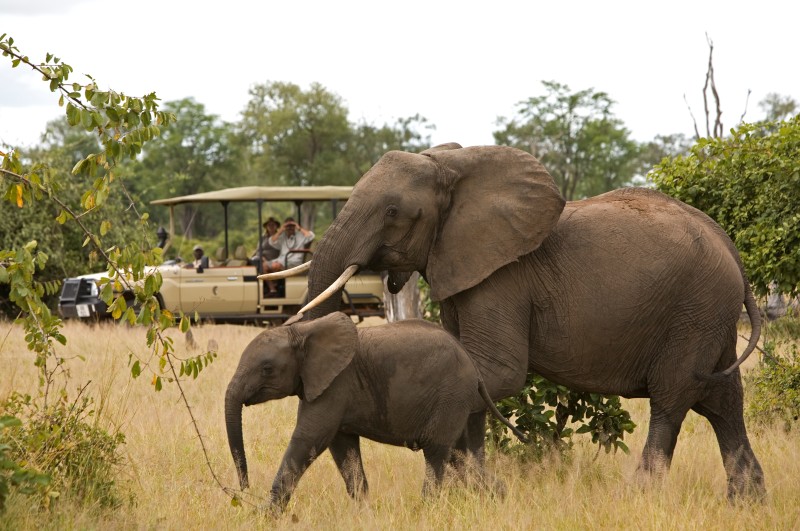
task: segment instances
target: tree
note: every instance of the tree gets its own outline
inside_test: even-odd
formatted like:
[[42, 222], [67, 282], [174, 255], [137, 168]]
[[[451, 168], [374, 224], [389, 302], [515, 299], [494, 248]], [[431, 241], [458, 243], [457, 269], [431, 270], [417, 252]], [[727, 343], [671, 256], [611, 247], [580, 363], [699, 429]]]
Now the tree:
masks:
[[[52, 222], [60, 212], [53, 202], [43, 202], [39, 208], [8, 208], [0, 218], [0, 230], [4, 244], [12, 248], [20, 248], [32, 240], [36, 240], [40, 251], [57, 259], [49, 261], [37, 277], [43, 280], [58, 280], [88, 271], [92, 261], [97, 261], [97, 254], [82, 244], [86, 236], [79, 226], [73, 223], [57, 224]], [[61, 200], [69, 204], [79, 204], [86, 187], [83, 179], [70, 173], [72, 169], [87, 153], [100, 149], [97, 136], [89, 132], [70, 127], [65, 117], [48, 122], [40, 146], [19, 152], [22, 162], [31, 165], [35, 161], [45, 165], [58, 182], [57, 190]], [[85, 224], [97, 227], [104, 219], [113, 218], [113, 222], [107, 225], [107, 236], [115, 241], [132, 241], [136, 237], [138, 221], [128, 211], [129, 199], [122, 194], [110, 194], [101, 213], [95, 208], [81, 216]]]
[[648, 176], [660, 190], [701, 210], [717, 221], [733, 240], [741, 255], [747, 274], [756, 294], [764, 295], [771, 289], [777, 293], [794, 294], [800, 289], [800, 215], [797, 210], [800, 198], [800, 115], [786, 121], [739, 125], [727, 138], [700, 138], [687, 155], [665, 160]]
[[[250, 91], [251, 98], [242, 114], [242, 119], [236, 127], [235, 142], [241, 154], [240, 172], [258, 175], [262, 184], [305, 186], [303, 185], [351, 185], [387, 151], [392, 149], [421, 150], [429, 148], [429, 138], [423, 136], [419, 129], [432, 127], [425, 118], [418, 115], [398, 119], [394, 125], [376, 126], [368, 123], [352, 124], [348, 119], [348, 111], [341, 97], [317, 83], [312, 83], [307, 91], [293, 83], [270, 82], [254, 86]], [[302, 225], [313, 229], [317, 217], [313, 204], [304, 210]]]
[[531, 153], [543, 163], [558, 184], [565, 199], [569, 200], [595, 195], [625, 185], [636, 175], [638, 168], [638, 145], [630, 139], [628, 131], [612, 112], [613, 101], [606, 93], [588, 89], [572, 93], [568, 86], [552, 81], [544, 81], [546, 95], [533, 97], [518, 104], [517, 117], [513, 119], [499, 118], [497, 123], [503, 128], [494, 132], [495, 143], [517, 147]]
[[[120, 164], [141, 154], [144, 146], [175, 120], [174, 114], [160, 110], [155, 92], [135, 98], [113, 90], [102, 90], [95, 79], [87, 75], [88, 83], [68, 82], [73, 68], [48, 52], [44, 61], [36, 65], [14, 45], [14, 40], [5, 34], [0, 35], [0, 53], [9, 58], [14, 68], [24, 64], [47, 82], [52, 92], [59, 94], [58, 105], [65, 107], [68, 126], [96, 135], [91, 151], [77, 160], [70, 173], [83, 191], [74, 203], [64, 192], [65, 176], [45, 161], [23, 159], [18, 149], [0, 151], [0, 189], [2, 200], [12, 208], [29, 209], [49, 204], [58, 211], [51, 224], [74, 224], [85, 236], [81, 247], [89, 247], [106, 268], [107, 276], [98, 280], [99, 294], [114, 319], [144, 327], [149, 356], [141, 360], [134, 354], [129, 360], [132, 377], [152, 374], [151, 385], [158, 392], [166, 381], [177, 386], [205, 456], [207, 450], [182, 386], [190, 374], [195, 379], [202, 367], [214, 360], [215, 352], [185, 359], [176, 358], [174, 343], [164, 332], [178, 323], [182, 332], [188, 332], [191, 318], [161, 308], [157, 295], [163, 281], [158, 271], [147, 267], [162, 263], [162, 249], [152, 244], [153, 234], [127, 188]], [[89, 384], [79, 388], [76, 400], [69, 402], [67, 360], [55, 350], [55, 343], [66, 344], [67, 338], [61, 333], [63, 322], [43, 303], [43, 295], [56, 293], [59, 284], [38, 278], [50, 259], [35, 240], [7, 249], [5, 239], [0, 250], [0, 285], [8, 286], [8, 298], [20, 311], [15, 324], [24, 327], [26, 341], [38, 367], [40, 392], [36, 397], [12, 395], [1, 407], [30, 411], [33, 429], [23, 428], [37, 444], [43, 443], [58, 454], [62, 448], [78, 453], [76, 461], [81, 463], [78, 480], [65, 483], [79, 497], [108, 483], [98, 483], [84, 463], [106, 467], [102, 456], [82, 451], [87, 445], [95, 449], [103, 434], [86, 420], [94, 414], [90, 399], [80, 396]], [[111, 242], [109, 237], [117, 220], [104, 210], [118, 195], [135, 218], [135, 238]], [[3, 474], [12, 473], [11, 486], [27, 488], [30, 481], [39, 482], [39, 475], [18, 466], [28, 459], [14, 455], [9, 462], [3, 454]], [[20, 429], [18, 411], [9, 416], [2, 414], [2, 428]], [[115, 437], [101, 444], [112, 455], [122, 438]], [[206, 457], [206, 464], [218, 486], [227, 492]], [[133, 292], [135, 299], [130, 307], [122, 290]], [[5, 499], [8, 483], [0, 479], [0, 495]], [[47, 460], [60, 473], [64, 468], [57, 460]], [[50, 439], [55, 425], [59, 441]], [[90, 477], [91, 489], [81, 480]]]
[[264, 184], [287, 185], [352, 184], [352, 177], [345, 164], [350, 135], [350, 128], [347, 118], [348, 112], [340, 97], [314, 82], [306, 92], [294, 83], [269, 82], [253, 86], [249, 91], [251, 98], [242, 114], [238, 130], [240, 144], [246, 146], [251, 158], [265, 180]]
[[[665, 158], [670, 158], [687, 154], [694, 142], [684, 134], [679, 133], [667, 135], [657, 135], [653, 140], [643, 143], [639, 146], [638, 167], [638, 174], [642, 176], [641, 180], [644, 181], [646, 175], [652, 168], [658, 164]], [[641, 183], [636, 182], [637, 185]]]
[[775, 93], [769, 93], [759, 104], [765, 115], [764, 121], [774, 122], [786, 120], [797, 114], [800, 110], [797, 101], [789, 96], [785, 96]]
[[[144, 149], [140, 160], [131, 171], [137, 176], [135, 191], [138, 199], [147, 204], [150, 200], [209, 191], [227, 186], [242, 184], [242, 176], [235, 171], [235, 158], [230, 142], [231, 127], [221, 122], [216, 115], [206, 113], [205, 106], [190, 98], [165, 103], [164, 110], [176, 115], [176, 123], [166, 129]], [[188, 205], [181, 212], [179, 219], [181, 233], [190, 238], [198, 226], [201, 232], [217, 232], [222, 225], [222, 213], [207, 209], [199, 211]], [[164, 223], [162, 209], [153, 213], [154, 218]]]
[[391, 150], [398, 150], [412, 152], [420, 152], [430, 147], [430, 135], [425, 136], [419, 131], [435, 129], [434, 125], [428, 123], [427, 119], [418, 114], [413, 116], [397, 119], [394, 125], [385, 124], [380, 127], [364, 122], [351, 126], [353, 130], [348, 155], [354, 174], [360, 177], [386, 153]]

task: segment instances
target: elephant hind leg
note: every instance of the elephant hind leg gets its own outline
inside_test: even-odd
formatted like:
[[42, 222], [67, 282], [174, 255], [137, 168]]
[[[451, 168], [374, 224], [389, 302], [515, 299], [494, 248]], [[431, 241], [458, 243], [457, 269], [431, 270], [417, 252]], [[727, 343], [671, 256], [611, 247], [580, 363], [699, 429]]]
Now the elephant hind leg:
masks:
[[726, 380], [718, 383], [703, 400], [696, 404], [692, 409], [709, 420], [716, 435], [727, 476], [727, 494], [730, 501], [745, 496], [761, 500], [766, 493], [763, 471], [751, 447], [747, 434], [743, 416], [743, 394], [740, 377], [738, 371]]
[[467, 469], [472, 466], [482, 470], [485, 463], [485, 438], [486, 410], [470, 414], [466, 422], [465, 428], [455, 444], [449, 458], [449, 463], [454, 469], [458, 477], [465, 480], [467, 475]]
[[639, 470], [647, 474], [658, 477], [663, 477], [670, 466], [683, 419], [688, 411], [688, 406], [681, 410], [666, 410], [651, 400], [651, 411], [650, 422], [647, 439], [642, 454]]
[[426, 474], [423, 486], [423, 496], [428, 496], [441, 487], [444, 479], [445, 468], [451, 453], [451, 447], [439, 444], [431, 444], [423, 447], [423, 452], [426, 464]]
[[368, 492], [368, 485], [363, 466], [360, 449], [360, 436], [338, 432], [330, 444], [329, 449], [338, 469], [344, 480], [348, 494], [355, 499], [361, 499], [365, 498]]

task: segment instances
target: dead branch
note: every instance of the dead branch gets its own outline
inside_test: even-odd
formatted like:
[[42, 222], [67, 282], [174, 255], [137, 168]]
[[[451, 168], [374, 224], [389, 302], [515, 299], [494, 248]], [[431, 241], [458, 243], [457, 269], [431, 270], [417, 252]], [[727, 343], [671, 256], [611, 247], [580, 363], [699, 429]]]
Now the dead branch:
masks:
[[740, 124], [744, 122], [744, 120], [748, 107], [749, 102], [749, 98], [751, 94], [751, 89], [748, 89], [747, 92], [745, 104], [744, 109], [740, 117], [739, 122]]
[[694, 129], [695, 135], [695, 140], [699, 140], [700, 138], [697, 122], [692, 110], [685, 93], [684, 94], [684, 100], [693, 122]]

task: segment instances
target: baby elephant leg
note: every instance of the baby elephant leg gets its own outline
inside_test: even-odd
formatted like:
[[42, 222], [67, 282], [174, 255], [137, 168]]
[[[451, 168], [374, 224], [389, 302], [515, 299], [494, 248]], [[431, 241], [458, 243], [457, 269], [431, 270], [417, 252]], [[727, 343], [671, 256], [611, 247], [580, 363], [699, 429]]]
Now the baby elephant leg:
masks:
[[326, 440], [311, 441], [298, 437], [296, 432], [286, 451], [271, 488], [270, 499], [272, 510], [280, 513], [285, 509], [298, 482], [308, 467], [329, 446]]
[[359, 499], [365, 497], [368, 492], [368, 485], [363, 466], [360, 449], [360, 438], [356, 435], [346, 434], [339, 431], [330, 444], [329, 449], [336, 464], [345, 482], [348, 494], [355, 499]]
[[451, 449], [449, 446], [432, 444], [424, 447], [423, 452], [426, 464], [426, 474], [423, 486], [423, 496], [428, 496], [435, 490], [441, 487], [444, 478], [445, 468], [451, 453]]

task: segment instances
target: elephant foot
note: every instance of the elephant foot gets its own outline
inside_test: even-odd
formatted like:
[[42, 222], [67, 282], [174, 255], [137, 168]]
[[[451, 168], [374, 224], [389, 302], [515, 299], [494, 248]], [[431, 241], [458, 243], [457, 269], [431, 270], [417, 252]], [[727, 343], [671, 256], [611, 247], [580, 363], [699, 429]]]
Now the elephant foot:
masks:
[[507, 490], [505, 482], [494, 475], [487, 472], [484, 468], [473, 461], [463, 466], [456, 477], [460, 483], [469, 488], [499, 499], [503, 499], [506, 495]]
[[750, 503], [748, 502], [764, 503], [767, 494], [763, 472], [757, 461], [754, 466], [748, 466], [743, 470], [739, 470], [737, 474], [729, 476], [727, 484], [727, 495], [728, 501], [732, 504], [739, 502]]
[[648, 492], [652, 490], [656, 490], [663, 489], [667, 480], [668, 467], [662, 463], [658, 466], [653, 467], [651, 461], [650, 466], [643, 462], [638, 466], [632, 479], [632, 485], [636, 488], [643, 492]]
[[284, 514], [285, 508], [271, 501], [270, 502], [259, 506], [257, 510], [258, 513], [265, 518], [276, 519], [280, 518]]
[[273, 516], [278, 516], [282, 515], [288, 505], [291, 496], [291, 492], [278, 492], [273, 490], [270, 494], [270, 500], [263, 510]]
[[752, 502], [763, 502], [766, 496], [765, 481], [763, 471], [749, 444], [743, 444], [734, 452], [730, 452], [725, 460], [725, 467], [728, 479], [727, 484], [727, 495], [729, 502], [734, 503], [739, 501]]

